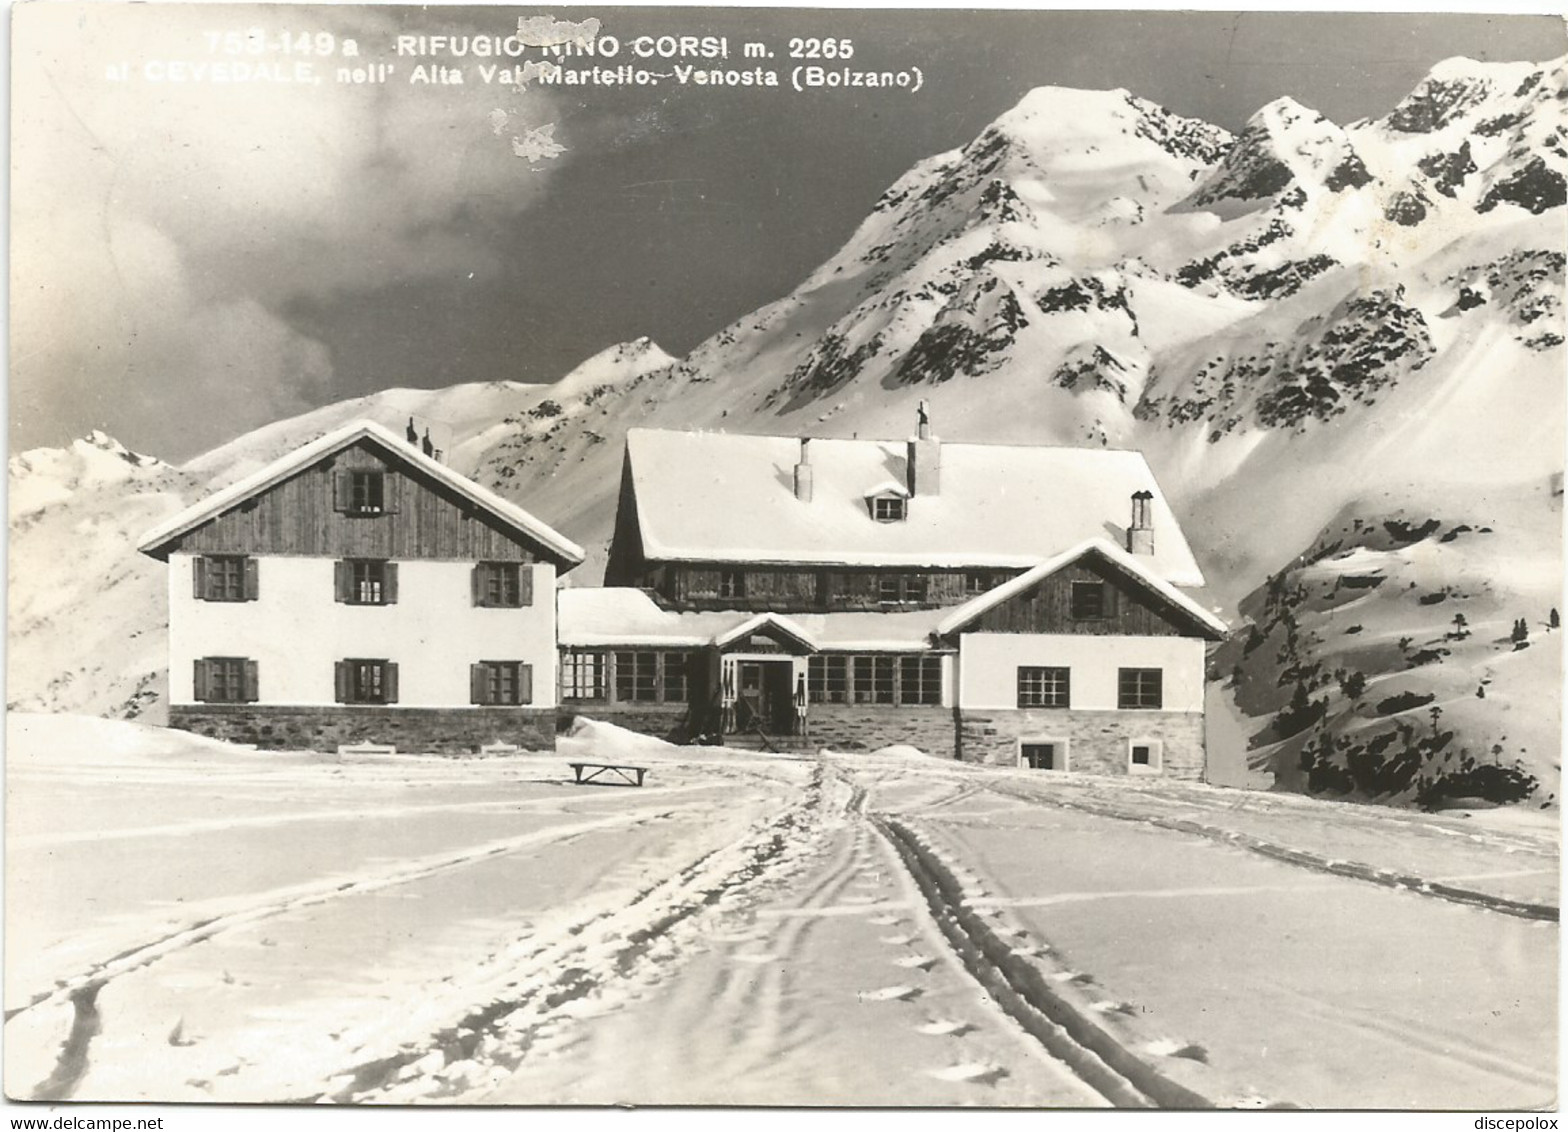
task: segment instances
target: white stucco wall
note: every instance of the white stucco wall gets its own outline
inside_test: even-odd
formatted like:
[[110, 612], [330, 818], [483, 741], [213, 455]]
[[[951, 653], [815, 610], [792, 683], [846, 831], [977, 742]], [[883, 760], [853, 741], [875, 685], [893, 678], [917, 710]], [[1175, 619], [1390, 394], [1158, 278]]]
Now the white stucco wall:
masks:
[[959, 707], [986, 710], [1017, 708], [1017, 669], [1021, 666], [1068, 667], [1071, 671], [1071, 707], [1075, 710], [1116, 710], [1119, 667], [1162, 668], [1163, 710], [1202, 712], [1204, 701], [1205, 642], [1201, 639], [1165, 636], [1118, 636], [986, 633], [961, 635], [958, 667]]
[[334, 704], [334, 662], [350, 657], [384, 658], [398, 664], [400, 707], [470, 707], [470, 664], [481, 660], [518, 661], [533, 665], [533, 707], [552, 707], [557, 703], [555, 567], [546, 563], [522, 567], [533, 572], [533, 605], [515, 609], [473, 607], [471, 593], [471, 562], [399, 561], [398, 603], [386, 606], [357, 606], [334, 601], [334, 560], [327, 558], [258, 556], [258, 600], [249, 602], [206, 602], [193, 598], [193, 556], [176, 554], [169, 560], [170, 703], [193, 704], [193, 661], [205, 656], [242, 656], [258, 661], [259, 704], [314, 706]]

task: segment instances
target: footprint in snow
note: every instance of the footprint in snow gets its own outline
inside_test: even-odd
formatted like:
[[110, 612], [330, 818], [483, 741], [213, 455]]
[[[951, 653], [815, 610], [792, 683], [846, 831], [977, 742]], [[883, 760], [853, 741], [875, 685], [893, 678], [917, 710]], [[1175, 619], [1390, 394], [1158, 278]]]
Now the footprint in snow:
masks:
[[879, 942], [889, 945], [896, 946], [901, 946], [906, 945], [914, 941], [915, 937], [910, 934], [900, 934], [880, 938]]
[[945, 1019], [934, 1019], [916, 1028], [921, 1033], [936, 1036], [962, 1036], [973, 1031], [975, 1027], [967, 1022]]
[[1008, 1075], [1007, 1070], [1002, 1067], [980, 1062], [959, 1064], [942, 1069], [929, 1071], [930, 1076], [946, 1081], [985, 1084], [992, 1084]]
[[871, 991], [862, 991], [857, 994], [857, 998], [862, 1001], [875, 1001], [879, 1002], [894, 1001], [909, 1001], [923, 994], [919, 988], [902, 985], [894, 985]]
[[901, 917], [885, 914], [871, 918], [869, 922], [874, 925], [881, 926], [891, 926], [903, 922]]
[[899, 958], [893, 961], [896, 966], [908, 969], [928, 970], [935, 962], [933, 958], [917, 954]]

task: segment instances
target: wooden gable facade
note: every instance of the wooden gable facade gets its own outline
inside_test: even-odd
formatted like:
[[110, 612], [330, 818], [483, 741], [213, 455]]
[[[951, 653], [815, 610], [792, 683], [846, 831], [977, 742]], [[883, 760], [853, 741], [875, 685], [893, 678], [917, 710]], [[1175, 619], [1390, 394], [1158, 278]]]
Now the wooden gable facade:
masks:
[[[162, 552], [431, 560], [528, 562], [558, 560], [555, 554], [373, 439], [364, 438], [303, 468], [188, 531], [169, 539]], [[380, 477], [380, 501], [376, 509], [356, 510], [351, 496], [353, 473], [369, 473]]]
[[[961, 629], [966, 633], [1076, 634], [1110, 636], [1180, 636], [1213, 638], [1217, 635], [1191, 615], [1092, 551], [1069, 563], [1020, 592], [983, 611]], [[1098, 590], [1098, 599], [1092, 597], [1091, 590]]]

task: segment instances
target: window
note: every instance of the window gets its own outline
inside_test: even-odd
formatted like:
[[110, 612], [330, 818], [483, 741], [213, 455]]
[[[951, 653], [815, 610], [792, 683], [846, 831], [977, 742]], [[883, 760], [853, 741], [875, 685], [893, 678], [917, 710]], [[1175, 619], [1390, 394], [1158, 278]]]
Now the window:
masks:
[[[615, 702], [630, 703], [685, 703], [689, 701], [694, 670], [691, 653], [685, 651], [623, 650], [610, 654], [568, 654], [567, 664], [579, 664], [577, 676], [572, 676], [565, 695], [569, 698], [589, 698], [586, 693], [580, 697], [573, 694], [577, 688], [598, 689], [594, 698], [603, 698], [605, 685], [613, 685]], [[605, 661], [609, 661], [608, 674], [595, 668]]]
[[918, 604], [926, 603], [927, 597], [926, 577], [921, 575], [883, 574], [878, 576], [878, 599], [880, 604], [887, 605]]
[[1129, 772], [1134, 774], [1143, 773], [1157, 773], [1162, 769], [1163, 743], [1159, 740], [1135, 738], [1129, 742]]
[[996, 583], [994, 575], [989, 572], [983, 571], [979, 572], [970, 572], [965, 575], [965, 594], [971, 596], [976, 596], [989, 591]]
[[1032, 739], [1021, 741], [1019, 747], [1019, 766], [1040, 770], [1064, 771], [1068, 769], [1068, 741], [1064, 739]]
[[197, 702], [214, 703], [240, 703], [257, 702], [258, 696], [257, 662], [237, 657], [208, 657], [195, 660], [194, 698]]
[[349, 604], [366, 605], [387, 605], [397, 601], [397, 565], [383, 560], [365, 559], [349, 559], [335, 563], [336, 600]]
[[391, 704], [397, 702], [398, 694], [397, 665], [385, 659], [350, 658], [336, 664], [336, 702], [350, 704]]
[[514, 608], [532, 605], [532, 571], [520, 563], [482, 562], [476, 565], [472, 574], [474, 605], [482, 607]]
[[1018, 692], [1017, 701], [1020, 708], [1040, 707], [1047, 708], [1070, 708], [1070, 669], [1066, 667], [1018, 667]]
[[236, 602], [257, 600], [259, 596], [257, 560], [248, 556], [228, 555], [206, 555], [195, 558], [193, 563], [194, 597], [198, 600], [221, 602]]
[[332, 473], [333, 506], [336, 511], [353, 516], [377, 516], [396, 511], [389, 476], [380, 468], [338, 470]]
[[1105, 585], [1102, 581], [1072, 581], [1071, 586], [1070, 608], [1072, 618], [1080, 620], [1103, 619], [1107, 616]]
[[356, 470], [350, 472], [350, 492], [348, 509], [351, 514], [368, 515], [382, 514], [384, 507], [384, 480], [382, 472]]
[[937, 655], [819, 655], [811, 656], [808, 663], [809, 697], [811, 703], [832, 704], [940, 705], [942, 697], [942, 658]]
[[937, 705], [941, 704], [942, 682], [942, 667], [941, 658], [937, 656], [904, 656], [899, 659], [899, 677], [898, 688], [899, 702], [906, 705]]
[[720, 573], [718, 596], [722, 598], [737, 599], [746, 597], [746, 576], [743, 571], [735, 570], [725, 570]]
[[859, 704], [895, 704], [894, 657], [885, 655], [873, 656], [857, 656], [853, 658], [853, 702]]
[[810, 656], [808, 665], [809, 679], [809, 698], [811, 703], [847, 703], [849, 699], [849, 657], [841, 655], [818, 655]]
[[873, 497], [872, 502], [873, 517], [879, 522], [895, 522], [904, 520], [907, 515], [907, 500], [899, 496], [891, 495]]
[[658, 698], [657, 669], [657, 653], [623, 651], [615, 653], [615, 690], [617, 702], [656, 702]]
[[662, 698], [665, 702], [684, 703], [688, 701], [688, 670], [689, 654], [684, 652], [664, 652], [662, 656]]
[[532, 666], [518, 661], [483, 661], [471, 666], [471, 704], [491, 706], [518, 706], [532, 703]]
[[600, 652], [568, 652], [562, 656], [562, 699], [574, 701], [594, 700], [601, 701], [607, 698], [606, 676], [607, 654]]
[[1163, 707], [1162, 684], [1162, 670], [1157, 668], [1120, 668], [1119, 672], [1118, 689], [1118, 708], [1126, 710], [1159, 709]]

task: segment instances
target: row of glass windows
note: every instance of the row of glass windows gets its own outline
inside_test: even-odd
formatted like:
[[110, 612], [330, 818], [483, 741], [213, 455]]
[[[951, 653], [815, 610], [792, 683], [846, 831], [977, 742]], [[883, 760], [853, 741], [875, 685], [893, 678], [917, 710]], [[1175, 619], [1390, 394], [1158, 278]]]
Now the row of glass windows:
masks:
[[561, 660], [561, 696], [564, 701], [610, 701], [612, 688], [614, 703], [685, 703], [689, 700], [691, 653], [684, 651], [650, 650], [616, 650], [612, 651], [570, 651], [563, 654]]
[[808, 695], [811, 703], [911, 705], [940, 705], [942, 697], [942, 659], [939, 655], [813, 655], [808, 662]]
[[[877, 576], [877, 599], [879, 604], [888, 605], [924, 604], [929, 602], [929, 576], [924, 574], [902, 574], [882, 573]], [[748, 597], [748, 573], [743, 570], [732, 569], [719, 571], [716, 583], [708, 593], [722, 599], [744, 599]], [[1007, 575], [991, 571], [971, 571], [964, 574], [964, 592], [968, 597], [985, 593], [1003, 581]], [[705, 596], [699, 587], [693, 586], [693, 596]]]
[[[242, 657], [204, 657], [195, 661], [193, 695], [198, 703], [249, 703], [258, 701], [260, 677], [258, 661]], [[334, 663], [335, 703], [381, 705], [399, 702], [399, 665], [385, 658], [347, 658]], [[520, 661], [483, 661], [470, 665], [470, 704], [486, 706], [519, 706], [533, 703], [532, 666]]]
[[[259, 600], [259, 563], [254, 557], [234, 555], [202, 555], [194, 560], [194, 597], [199, 600], [217, 602], [237, 602]], [[353, 605], [391, 605], [398, 601], [398, 564], [384, 559], [345, 559], [334, 562], [334, 600]], [[532, 571], [515, 562], [480, 562], [471, 571], [472, 604], [479, 607], [516, 608], [532, 605]]]
[[[1017, 705], [1021, 708], [1071, 708], [1071, 669], [1067, 667], [1021, 667], [1017, 668]], [[1124, 668], [1118, 668], [1118, 708], [1122, 710], [1157, 710], [1163, 707], [1163, 671], [1158, 668]]]

